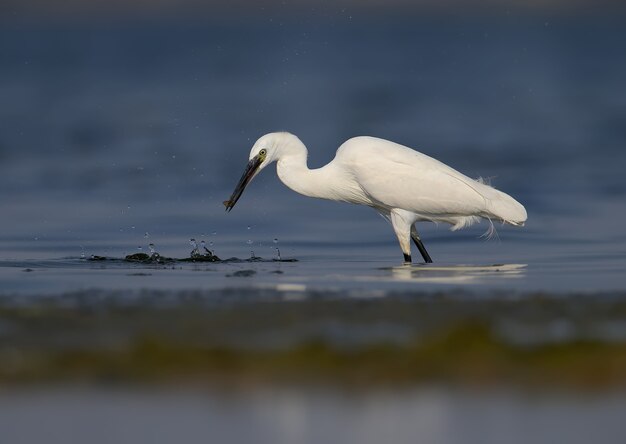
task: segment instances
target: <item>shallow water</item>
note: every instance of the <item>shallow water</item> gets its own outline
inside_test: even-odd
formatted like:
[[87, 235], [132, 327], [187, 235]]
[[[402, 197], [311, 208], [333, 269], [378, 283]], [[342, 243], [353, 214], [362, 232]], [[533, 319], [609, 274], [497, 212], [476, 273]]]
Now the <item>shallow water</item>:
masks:
[[435, 387], [402, 392], [380, 391], [364, 394], [282, 388], [229, 393], [206, 390], [123, 390], [53, 389], [0, 392], [0, 427], [5, 438], [14, 443], [39, 442], [43, 440], [51, 444], [71, 442], [90, 442], [96, 444], [127, 442], [165, 443], [180, 440], [190, 443], [218, 442], [293, 443], [320, 443], [329, 441], [347, 443], [378, 443], [389, 440], [395, 443], [434, 442], [443, 444], [470, 443], [586, 443], [596, 441], [609, 444], [622, 442], [626, 399], [616, 394], [598, 399], [595, 395], [533, 394], [505, 391], [485, 393], [455, 392]]
[[[624, 291], [626, 287], [626, 183], [622, 177], [626, 159], [626, 30], [620, 17], [494, 16], [480, 18], [363, 16], [349, 14], [269, 20], [249, 17], [242, 21], [57, 24], [2, 22], [0, 29], [0, 269], [0, 435], [12, 442], [170, 442], [185, 437], [185, 442], [417, 442], [621, 442], [624, 411]], [[405, 266], [391, 228], [370, 209], [299, 197], [281, 185], [270, 167], [253, 182], [231, 214], [222, 208], [244, 168], [251, 145], [262, 133], [290, 130], [307, 143], [311, 167], [328, 162], [341, 142], [355, 135], [375, 135], [417, 148], [474, 177], [483, 177], [524, 204], [530, 216], [526, 228], [498, 227], [499, 240], [481, 240], [486, 224], [453, 234], [443, 226], [420, 224], [420, 233], [436, 264]], [[148, 264], [123, 262], [124, 256], [154, 247], [163, 257], [186, 258], [192, 237], [227, 262]], [[237, 384], [255, 381], [254, 389], [222, 392], [216, 388], [226, 374]], [[321, 382], [322, 389], [280, 383], [300, 377]], [[207, 382], [211, 388], [175, 388], [181, 380]], [[223, 367], [223, 354], [240, 358], [240, 367]], [[366, 379], [353, 393], [342, 390], [360, 376]], [[386, 391], [383, 386], [402, 378], [406, 385]], [[489, 390], [466, 390], [477, 382], [489, 385]], [[115, 389], [102, 382], [131, 381]], [[155, 376], [158, 387], [141, 385]], [[93, 254], [113, 260], [88, 261]], [[546, 390], [563, 384], [563, 394]], [[325, 363], [327, 374], [314, 371]]]
[[[2, 27], [0, 42], [0, 126], [0, 207], [1, 289], [13, 292], [63, 291], [89, 287], [207, 287], [290, 282], [309, 286], [480, 285], [505, 288], [566, 291], [623, 289], [626, 278], [625, 189], [622, 172], [626, 159], [623, 112], [626, 102], [625, 32], [618, 20], [508, 18], [503, 21], [477, 19], [395, 20], [367, 18], [354, 21], [290, 20], [277, 27], [260, 23], [78, 26], [48, 27], [34, 24]], [[281, 186], [271, 168], [256, 179], [232, 213], [225, 214], [221, 203], [230, 193], [244, 167], [250, 145], [260, 134], [283, 128], [298, 134], [310, 149], [310, 163], [315, 167], [330, 160], [337, 146], [350, 135], [373, 134], [418, 148], [474, 177], [483, 176], [524, 203], [530, 216], [526, 228], [499, 227], [499, 242], [479, 239], [486, 226], [451, 234], [444, 226], [421, 224], [422, 238], [437, 264], [452, 268], [440, 272], [428, 267], [399, 268], [402, 259], [391, 229], [372, 210], [300, 197]], [[280, 276], [267, 274], [274, 266], [249, 267], [258, 272], [253, 279], [224, 279], [234, 267], [180, 267], [176, 270], [151, 270], [151, 276], [136, 276], [136, 267], [95, 266], [78, 261], [81, 254], [121, 257], [153, 242], [163, 256], [186, 257], [191, 237], [210, 243], [219, 257], [275, 257], [277, 245], [284, 256], [299, 259]], [[495, 264], [522, 265], [516, 273], [461, 271], [464, 264], [473, 267]]]
[[[342, 252], [334, 245], [292, 242], [288, 248], [282, 248], [280, 261], [274, 246], [256, 248], [245, 257], [245, 250], [231, 243], [232, 250], [243, 252], [242, 259], [222, 257], [222, 261], [205, 263], [184, 262], [180, 260], [161, 264], [134, 263], [123, 260], [126, 250], [103, 248], [95, 251], [119, 252], [119, 256], [107, 256], [105, 260], [73, 257], [38, 259], [23, 258], [0, 261], [0, 276], [5, 294], [48, 295], [94, 288], [127, 289], [214, 289], [240, 287], [251, 288], [294, 288], [300, 291], [374, 289], [384, 292], [398, 290], [445, 290], [463, 288], [474, 290], [506, 289], [518, 292], [544, 291], [557, 294], [605, 292], [624, 289], [626, 260], [620, 251], [621, 245], [606, 246], [604, 254], [592, 256], [594, 244], [589, 245], [585, 254], [577, 247], [561, 246], [560, 253], [573, 249], [571, 256], [549, 257], [536, 257], [537, 252], [542, 246], [517, 248], [528, 253], [517, 258], [526, 260], [519, 263], [505, 262], [511, 258], [509, 247], [496, 242], [485, 244], [475, 238], [465, 238], [454, 242], [446, 241], [442, 245], [434, 244], [445, 258], [433, 264], [415, 263], [409, 266], [398, 261], [398, 249], [393, 240], [381, 245], [362, 245], [345, 243]], [[189, 258], [189, 253], [179, 248], [181, 258]], [[376, 251], [376, 258], [370, 257], [372, 249]], [[470, 259], [465, 253], [473, 249]], [[260, 256], [258, 250], [268, 254]], [[223, 250], [229, 250], [226, 242]]]
[[[110, 24], [47, 26], [35, 23], [3, 26], [0, 30], [0, 184], [0, 294], [55, 295], [86, 290], [287, 289], [299, 292], [373, 290], [378, 292], [469, 289], [568, 294], [574, 292], [596, 293], [626, 288], [625, 182], [626, 136], [622, 120], [626, 102], [625, 29], [616, 18], [538, 20], [531, 16], [502, 19], [364, 18], [355, 21], [294, 18], [275, 27], [260, 22]], [[331, 159], [337, 146], [348, 137], [365, 133], [388, 138], [424, 151], [474, 177], [482, 176], [526, 205], [530, 217], [525, 228], [497, 226], [499, 238], [489, 241], [480, 238], [487, 224], [454, 233], [426, 222], [418, 227], [435, 264], [405, 266], [391, 228], [370, 209], [301, 197], [283, 187], [270, 167], [254, 181], [231, 213], [224, 213], [222, 201], [229, 196], [245, 164], [250, 146], [260, 134], [283, 128], [298, 134], [310, 149], [310, 165], [319, 166]], [[93, 262], [83, 259], [96, 255], [116, 259], [154, 247], [163, 257], [189, 257], [191, 237], [223, 258], [240, 257], [244, 262], [150, 265], [113, 261]], [[273, 262], [280, 255], [298, 262]], [[246, 262], [253, 255], [269, 261]]]

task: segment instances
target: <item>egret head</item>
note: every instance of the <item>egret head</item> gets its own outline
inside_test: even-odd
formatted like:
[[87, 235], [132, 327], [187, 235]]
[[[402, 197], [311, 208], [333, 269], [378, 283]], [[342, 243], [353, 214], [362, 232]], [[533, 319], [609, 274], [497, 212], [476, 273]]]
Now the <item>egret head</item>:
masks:
[[284, 134], [289, 133], [271, 133], [263, 136], [256, 141], [251, 150], [248, 163], [238, 183], [229, 200], [223, 202], [227, 212], [231, 210], [239, 199], [249, 182], [263, 169], [268, 165], [277, 159], [277, 152]]

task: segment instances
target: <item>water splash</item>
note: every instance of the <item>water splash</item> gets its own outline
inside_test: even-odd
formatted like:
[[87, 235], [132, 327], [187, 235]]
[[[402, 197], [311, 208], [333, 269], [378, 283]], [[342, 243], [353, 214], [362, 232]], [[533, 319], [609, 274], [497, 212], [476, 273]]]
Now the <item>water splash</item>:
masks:
[[182, 259], [178, 259], [179, 261], [184, 262], [216, 262], [221, 260], [213, 252], [206, 247], [206, 242], [203, 240], [201, 240], [199, 246], [196, 239], [192, 238], [188, 241], [192, 247], [192, 250], [189, 258]]
[[189, 240], [190, 245], [192, 246], [192, 250], [190, 254], [190, 255], [192, 258], [196, 257], [201, 256], [200, 251], [199, 253], [198, 245], [194, 237]]
[[160, 254], [157, 252], [155, 247], [154, 243], [150, 243], [148, 246], [150, 251], [150, 260], [158, 262], [161, 258]]
[[275, 249], [277, 256], [277, 261], [281, 261], [282, 260], [281, 257], [280, 249], [278, 247], [279, 240], [278, 238], [274, 238], [273, 240], [273, 244], [275, 245], [274, 249]]
[[[203, 239], [200, 244], [200, 245], [202, 249], [206, 254], [213, 255], [213, 252], [207, 248], [206, 243]], [[212, 246], [212, 241], [211, 244]]]

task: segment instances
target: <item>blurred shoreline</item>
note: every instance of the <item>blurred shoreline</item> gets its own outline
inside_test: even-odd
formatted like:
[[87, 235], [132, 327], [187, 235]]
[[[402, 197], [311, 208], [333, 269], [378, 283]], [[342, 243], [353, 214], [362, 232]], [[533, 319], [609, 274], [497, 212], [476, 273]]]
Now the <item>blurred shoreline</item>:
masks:
[[382, 298], [366, 292], [309, 292], [242, 289], [232, 288], [226, 290], [170, 292], [149, 291], [129, 292], [88, 291], [38, 298], [0, 297], [0, 386], [76, 381], [103, 383], [192, 384], [225, 386], [283, 384], [359, 387], [395, 387], [429, 384], [450, 384], [461, 387], [533, 387], [602, 391], [626, 387], [626, 296], [623, 292], [586, 295], [515, 294], [499, 291], [394, 292]]

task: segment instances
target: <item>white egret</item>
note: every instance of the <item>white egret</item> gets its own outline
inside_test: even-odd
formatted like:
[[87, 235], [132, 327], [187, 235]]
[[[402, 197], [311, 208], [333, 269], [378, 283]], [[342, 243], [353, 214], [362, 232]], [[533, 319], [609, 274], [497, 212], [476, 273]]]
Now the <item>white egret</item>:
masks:
[[295, 135], [285, 132], [265, 134], [252, 147], [247, 166], [230, 199], [224, 202], [227, 211], [232, 210], [248, 183], [264, 168], [276, 160], [278, 176], [285, 185], [302, 195], [369, 206], [377, 211], [391, 223], [398, 239], [406, 262], [411, 262], [411, 238], [426, 262], [431, 263], [432, 259], [426, 250], [415, 227], [417, 221], [447, 222], [456, 230], [477, 222], [482, 218], [499, 221], [516, 226], [523, 226], [528, 216], [524, 207], [510, 196], [487, 185], [481, 181], [474, 180], [433, 158], [407, 147], [382, 139], [364, 136], [351, 138], [340, 146], [331, 162], [319, 169], [309, 169], [307, 165], [307, 148]]

